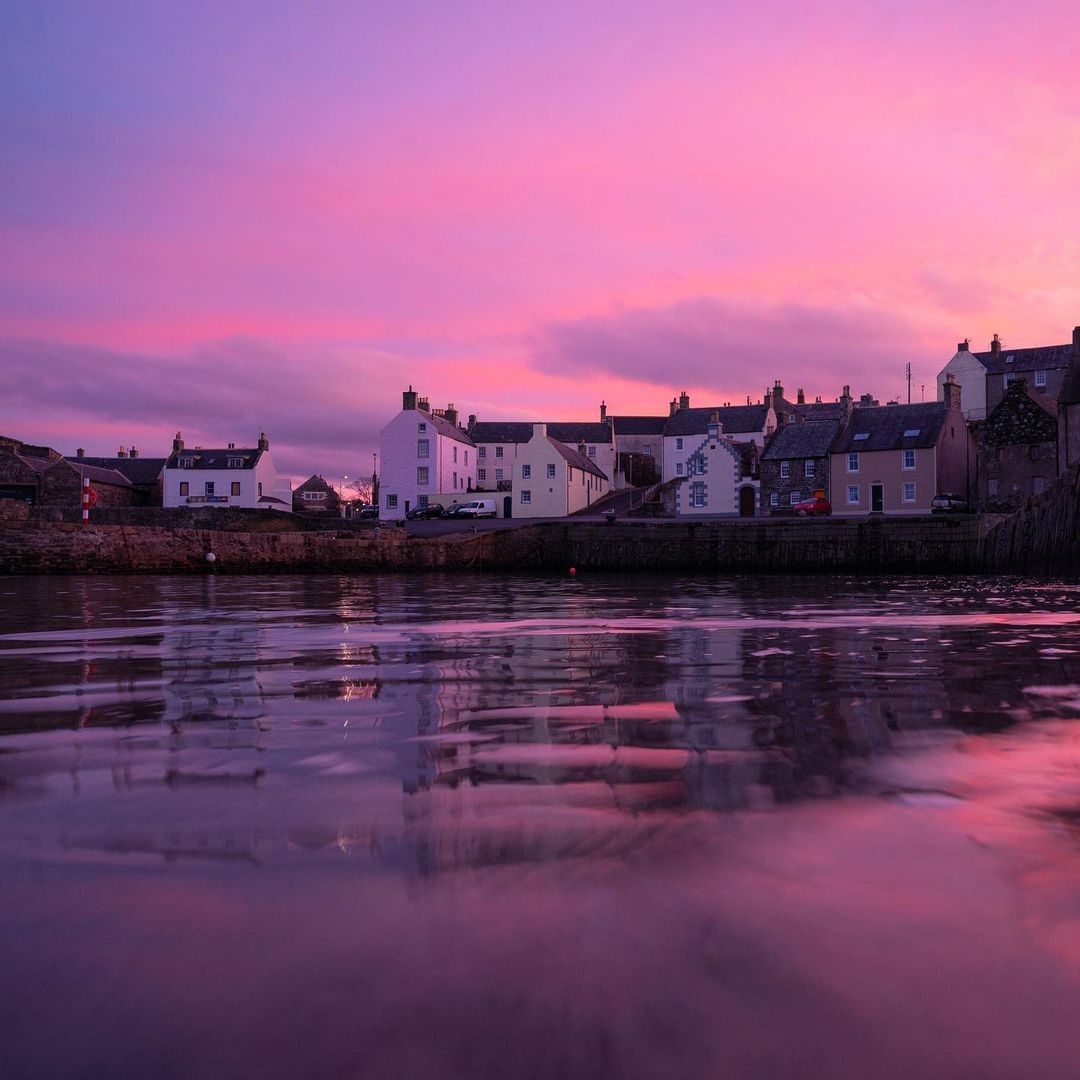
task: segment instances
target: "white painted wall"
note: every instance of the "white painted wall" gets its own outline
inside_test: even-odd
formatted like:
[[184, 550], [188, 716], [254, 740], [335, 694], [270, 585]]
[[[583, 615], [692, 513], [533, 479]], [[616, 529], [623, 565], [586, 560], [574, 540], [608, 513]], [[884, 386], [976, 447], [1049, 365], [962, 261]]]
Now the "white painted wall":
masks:
[[[755, 490], [754, 503], [758, 501], [758, 481], [743, 477], [741, 455], [731, 440], [715, 431], [698, 442], [686, 459], [700, 455], [705, 467], [703, 473], [689, 476], [678, 488], [676, 495], [676, 513], [678, 517], [739, 516], [739, 493], [743, 487], [750, 486]], [[703, 500], [702, 505], [694, 505], [694, 484], [700, 484]]]
[[[608, 492], [610, 484], [607, 479], [573, 466], [564, 459], [553, 440], [548, 438], [545, 424], [535, 424], [533, 438], [527, 443], [519, 446], [513, 477], [513, 517], [562, 517], [590, 506]], [[523, 502], [523, 492], [529, 492], [529, 502]]]
[[[163, 507], [235, 507], [277, 510], [292, 513], [292, 484], [288, 478], [279, 476], [268, 451], [263, 451], [253, 469], [227, 469], [165, 468], [162, 475], [163, 489]], [[260, 503], [262, 495], [277, 497], [285, 505]], [[207, 501], [206, 488], [207, 483], [213, 484], [213, 501]], [[232, 495], [232, 483], [240, 483], [240, 495]], [[188, 494], [181, 495], [182, 483], [188, 483]], [[190, 453], [195, 456], [199, 451], [193, 449]]]
[[[429, 414], [417, 409], [401, 410], [380, 432], [380, 515], [386, 518], [403, 517], [408, 510], [419, 505], [421, 496], [446, 504], [453, 501], [464, 501], [470, 490], [476, 486], [476, 448], [438, 431]], [[427, 440], [428, 454], [424, 458], [419, 455], [419, 440]], [[421, 467], [427, 469], [427, 483], [420, 483], [418, 471]], [[396, 505], [390, 504], [396, 495]]]
[[937, 375], [937, 401], [944, 401], [944, 386], [947, 375], [952, 374], [961, 388], [961, 410], [965, 418], [971, 420], [984, 419], [986, 415], [986, 384], [987, 370], [971, 351], [961, 350], [953, 356]]

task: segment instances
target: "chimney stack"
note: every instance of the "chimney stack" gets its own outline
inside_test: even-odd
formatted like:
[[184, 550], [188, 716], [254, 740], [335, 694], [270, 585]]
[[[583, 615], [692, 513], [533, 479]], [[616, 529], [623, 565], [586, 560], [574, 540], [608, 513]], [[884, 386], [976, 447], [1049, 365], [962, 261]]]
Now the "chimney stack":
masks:
[[445, 419], [456, 428], [457, 422], [458, 413], [453, 404], [454, 403], [448, 403], [447, 407], [443, 414]]
[[994, 333], [990, 350], [992, 355], [995, 357], [999, 356], [1001, 351], [1001, 343], [998, 334]]
[[416, 406], [417, 410], [431, 414], [429, 399], [425, 397], [419, 397]]
[[177, 431], [172, 444], [172, 451], [174, 454], [182, 452], [185, 449], [183, 440], [180, 431]]
[[117, 457], [119, 459], [123, 459], [127, 457], [126, 449], [122, 445], [118, 448]]
[[844, 385], [842, 394], [839, 400], [842, 407], [844, 417], [846, 421], [851, 418], [853, 410], [853, 401], [849, 385]]
[[799, 388], [797, 391], [797, 404], [801, 405], [805, 404], [805, 394], [803, 388]]
[[673, 416], [677, 413], [679, 408], [678, 401], [673, 398], [670, 403], [669, 408], [669, 415]]
[[547, 427], [546, 423], [534, 423], [532, 426], [533, 434], [532, 438], [543, 438], [547, 437]]
[[585, 442], [582, 439], [579, 443], [577, 448], [579, 453], [583, 456], [587, 456], [587, 447]]
[[969, 339], [965, 339], [957, 344], [957, 352], [969, 352]]
[[78, 448], [76, 452], [76, 456], [80, 459], [85, 457], [85, 453], [84, 448]]
[[477, 420], [477, 414], [470, 414], [468, 418], [468, 423], [467, 430], [470, 431], [476, 426]]
[[265, 432], [260, 432], [260, 434], [257, 446], [260, 451], [269, 451], [269, 441]]
[[680, 410], [689, 409], [690, 405], [690, 399], [688, 394], [685, 390], [680, 394], [679, 401], [679, 406]]
[[135, 446], [131, 446], [129, 450], [129, 458], [137, 458], [139, 455], [139, 453]]
[[417, 407], [417, 402], [418, 396], [410, 384], [408, 390], [403, 392], [402, 398], [403, 402], [402, 406], [403, 410], [415, 410]]
[[600, 407], [600, 421], [603, 422], [607, 420], [606, 402], [602, 401]]
[[948, 409], [959, 411], [961, 406], [960, 400], [961, 396], [961, 388], [952, 373], [948, 373], [943, 384], [943, 400]]
[[1080, 354], [1080, 326], [1075, 326], [1073, 332], [1072, 339], [1074, 351], [1075, 353]]

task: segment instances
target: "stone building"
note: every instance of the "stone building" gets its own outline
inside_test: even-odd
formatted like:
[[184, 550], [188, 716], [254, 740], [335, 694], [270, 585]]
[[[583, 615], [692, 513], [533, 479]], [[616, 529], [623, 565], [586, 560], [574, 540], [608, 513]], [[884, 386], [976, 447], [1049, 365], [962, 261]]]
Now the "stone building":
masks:
[[762, 454], [760, 466], [761, 480], [761, 508], [764, 513], [792, 506], [820, 491], [831, 500], [830, 467], [830, 451], [843, 425], [840, 418], [820, 420], [806, 420], [788, 424], [777, 431]]
[[322, 476], [314, 474], [293, 490], [293, 508], [295, 512], [300, 513], [323, 515], [335, 515], [340, 512], [341, 502], [339, 494]]
[[1010, 382], [1003, 396], [978, 429], [977, 497], [980, 508], [997, 511], [1011, 511], [1032, 495], [1042, 493], [1058, 476], [1058, 403], [1048, 396], [1030, 388], [1024, 378]]
[[135, 505], [135, 495], [131, 481], [118, 471], [85, 464], [76, 459], [62, 459], [51, 464], [40, 473], [38, 503], [43, 506], [62, 507], [80, 507], [82, 500], [83, 478], [88, 478], [93, 491], [94, 505], [102, 507], [125, 507]]
[[127, 478], [131, 485], [133, 505], [143, 507], [162, 507], [162, 475], [167, 459], [158, 457], [143, 457], [135, 446], [128, 448], [121, 447], [115, 457], [87, 456], [82, 448], [77, 450], [73, 462], [78, 465], [85, 465], [118, 472]]
[[1073, 331], [1073, 357], [1066, 375], [1058, 400], [1058, 429], [1059, 475], [1071, 466], [1080, 463], [1080, 326]]

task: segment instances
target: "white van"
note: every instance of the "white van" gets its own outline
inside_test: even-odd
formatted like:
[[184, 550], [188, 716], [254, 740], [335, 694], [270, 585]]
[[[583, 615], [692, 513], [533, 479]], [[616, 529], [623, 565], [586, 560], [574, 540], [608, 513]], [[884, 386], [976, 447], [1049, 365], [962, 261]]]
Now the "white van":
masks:
[[480, 518], [487, 517], [493, 518], [497, 517], [495, 502], [492, 498], [482, 498], [463, 503], [454, 515], [458, 517]]

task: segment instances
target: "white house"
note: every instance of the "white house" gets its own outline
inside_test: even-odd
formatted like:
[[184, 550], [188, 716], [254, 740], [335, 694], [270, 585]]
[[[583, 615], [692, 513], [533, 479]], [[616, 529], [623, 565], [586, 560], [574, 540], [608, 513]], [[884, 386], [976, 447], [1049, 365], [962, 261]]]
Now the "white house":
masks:
[[425, 506], [431, 501], [448, 505], [455, 501], [463, 501], [476, 486], [477, 455], [473, 441], [457, 424], [457, 413], [452, 404], [441, 412], [430, 410], [427, 400], [420, 398], [410, 387], [403, 395], [403, 409], [380, 432], [380, 470], [379, 485], [380, 515], [385, 518], [403, 517], [412, 508]]
[[513, 517], [563, 517], [587, 508], [606, 494], [610, 487], [608, 478], [582, 449], [575, 450], [547, 433], [553, 425], [533, 424], [533, 433], [529, 442], [519, 445], [514, 467], [513, 490]]
[[664, 429], [662, 478], [665, 482], [689, 475], [688, 459], [703, 443], [715, 416], [723, 434], [729, 439], [739, 442], [753, 442], [762, 449], [766, 439], [777, 427], [776, 414], [771, 402], [736, 406], [715, 406], [707, 408], [690, 408], [688, 395], [684, 393], [673, 404]]
[[961, 399], [964, 403], [963, 414], [967, 420], [982, 420], [987, 416], [987, 368], [978, 355], [970, 350], [969, 342], [966, 340], [959, 343], [955, 354], [937, 375], [937, 401], [944, 401], [944, 387], [949, 374], [961, 389]]
[[162, 471], [162, 494], [164, 507], [186, 507], [199, 506], [255, 508], [292, 512], [291, 480], [278, 475], [269, 453], [269, 442], [265, 433], [261, 433], [256, 448], [238, 448], [232, 442], [224, 449], [186, 448], [181, 434], [177, 432], [170, 455]]
[[724, 433], [716, 410], [702, 439], [694, 439], [695, 445], [685, 458], [685, 480], [677, 486], [675, 506], [677, 517], [707, 516], [752, 516], [758, 499], [759, 480], [746, 475], [744, 464], [744, 443], [742, 447]]

